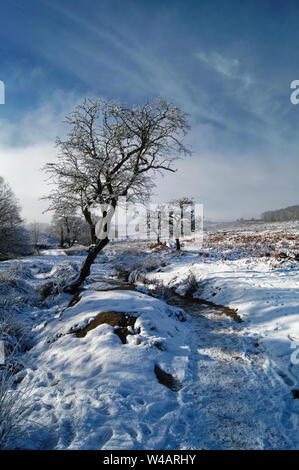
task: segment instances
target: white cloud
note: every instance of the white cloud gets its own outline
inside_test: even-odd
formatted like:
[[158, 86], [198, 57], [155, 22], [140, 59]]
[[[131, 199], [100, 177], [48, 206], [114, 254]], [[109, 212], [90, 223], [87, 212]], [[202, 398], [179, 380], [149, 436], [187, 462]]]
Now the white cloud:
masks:
[[22, 207], [22, 216], [28, 221], [47, 221], [52, 217], [49, 213], [41, 214], [47, 207], [47, 203], [39, 199], [48, 193], [50, 188], [46, 185], [45, 176], [41, 169], [46, 163], [57, 160], [57, 150], [55, 146], [55, 139], [57, 135], [63, 135], [65, 129], [62, 122], [66, 115], [81, 98], [71, 93], [63, 93], [58, 91], [47, 100], [47, 102], [24, 115], [19, 121], [11, 122], [5, 119], [0, 120], [0, 173], [11, 186]]
[[237, 73], [239, 66], [239, 61], [236, 59], [229, 59], [216, 52], [212, 52], [209, 56], [203, 52], [201, 52], [196, 54], [196, 57], [203, 61], [218, 72], [228, 77], [235, 77]]
[[19, 146], [27, 146], [42, 142], [54, 142], [57, 135], [59, 135], [64, 129], [63, 119], [83, 97], [73, 94], [75, 93], [64, 93], [58, 90], [51, 96], [47, 97], [47, 101], [42, 102], [39, 106], [26, 113], [17, 121], [9, 121], [4, 118], [0, 119], [0, 141], [2, 146], [5, 145], [12, 147]]
[[0, 148], [0, 174], [11, 186], [22, 207], [22, 216], [28, 221], [47, 221], [51, 218], [49, 214], [42, 215], [42, 213], [47, 207], [47, 203], [38, 199], [48, 193], [48, 188], [45, 182], [45, 175], [40, 171], [41, 167], [47, 163], [55, 160], [56, 154], [56, 150], [52, 144], [48, 143], [41, 143], [24, 147], [11, 148], [5, 147]]
[[[275, 148], [274, 156], [269, 157], [264, 153], [265, 148], [259, 150], [260, 155], [245, 155], [244, 149], [240, 149], [239, 156], [231, 143], [225, 141], [223, 151], [211, 150], [211, 144], [215, 139], [215, 128], [208, 124], [193, 125], [193, 129], [188, 135], [188, 141], [194, 152], [194, 157], [178, 163], [179, 170], [176, 174], [166, 173], [164, 180], [158, 179], [157, 190], [159, 200], [166, 201], [184, 195], [194, 196], [198, 202], [204, 203], [205, 216], [222, 219], [229, 219], [245, 216], [256, 216], [265, 210], [277, 208], [297, 203], [297, 163], [294, 159], [296, 143], [288, 143], [289, 157], [279, 158], [286, 143], [277, 135], [275, 125], [266, 135], [271, 142], [266, 153], [271, 154], [270, 150]], [[48, 102], [27, 114], [18, 122], [1, 121], [0, 130], [0, 173], [10, 184], [23, 207], [23, 216], [29, 221], [37, 220], [44, 221], [49, 220], [50, 214], [41, 215], [47, 206], [45, 202], [38, 199], [48, 193], [49, 189], [45, 182], [45, 176], [40, 170], [45, 163], [56, 160], [57, 151], [54, 146], [55, 136], [64, 134], [63, 117], [82, 98], [71, 94], [57, 92], [55, 96], [49, 97]], [[174, 81], [170, 83], [172, 92], [183, 102], [189, 103], [188, 94]], [[246, 130], [254, 135], [258, 130], [254, 127]]]
[[211, 52], [209, 55], [204, 52], [195, 53], [195, 57], [199, 59], [203, 62], [209, 67], [213, 69], [220, 74], [225, 77], [234, 79], [238, 79], [244, 82], [247, 86], [251, 84], [252, 79], [249, 75], [240, 72], [240, 61], [236, 58], [230, 58], [223, 55], [217, 52]]
[[155, 200], [166, 203], [168, 200], [184, 196], [193, 196], [197, 203], [204, 204], [204, 216], [210, 219], [223, 220], [231, 220], [241, 217], [258, 217], [264, 210], [281, 208], [298, 203], [297, 175], [299, 168], [299, 161], [296, 165], [297, 172], [291, 159], [286, 156], [284, 160], [277, 156], [272, 156], [268, 159], [263, 159], [258, 156], [248, 155], [231, 155], [230, 157], [214, 153], [205, 153], [201, 155], [194, 154], [191, 158], [177, 162], [178, 172], [169, 174], [158, 182]]

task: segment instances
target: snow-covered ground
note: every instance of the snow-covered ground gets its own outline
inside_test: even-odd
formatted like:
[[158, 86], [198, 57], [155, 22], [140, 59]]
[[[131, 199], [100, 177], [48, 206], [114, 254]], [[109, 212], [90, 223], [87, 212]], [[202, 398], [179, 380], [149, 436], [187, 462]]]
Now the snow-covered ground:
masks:
[[[7, 446], [29, 449], [299, 449], [299, 401], [292, 396], [299, 387], [299, 367], [291, 359], [295, 342], [299, 340], [298, 303], [298, 223], [279, 223], [206, 232], [202, 247], [194, 241], [185, 241], [181, 254], [169, 249], [150, 249], [147, 245], [133, 244], [129, 249], [123, 244], [112, 244], [100, 255], [82, 292], [70, 304], [71, 296], [61, 293], [63, 283], [76, 273], [84, 257], [73, 252], [71, 257], [61, 250], [45, 250], [41, 255], [0, 263], [0, 302], [4, 314], [9, 311], [21, 323], [22, 335], [1, 328], [0, 332], [7, 345], [14, 341], [24, 342], [16, 350], [14, 359], [19, 392], [30, 390], [25, 425], [27, 431], [18, 442], [9, 441]], [[224, 305], [238, 310], [234, 318], [218, 305]]]

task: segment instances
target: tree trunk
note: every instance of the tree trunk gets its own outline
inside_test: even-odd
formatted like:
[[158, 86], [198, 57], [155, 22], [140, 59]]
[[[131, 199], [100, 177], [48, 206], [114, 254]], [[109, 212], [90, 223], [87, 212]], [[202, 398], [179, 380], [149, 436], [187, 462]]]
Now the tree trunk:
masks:
[[63, 219], [65, 220], [66, 232], [66, 242], [68, 246], [69, 248], [70, 246], [70, 229], [68, 221], [68, 218], [66, 217]]
[[108, 236], [104, 239], [99, 241], [90, 249], [88, 254], [83, 264], [79, 274], [64, 288], [64, 292], [74, 294], [89, 275], [90, 273], [90, 268], [94, 261], [97, 256], [102, 250], [109, 242]]
[[178, 252], [181, 248], [180, 241], [177, 237], [177, 239], [175, 239], [176, 245], [176, 250], [178, 250]]
[[61, 225], [60, 230], [60, 245], [58, 245], [62, 248], [63, 248], [64, 242], [64, 238], [63, 229]]
[[88, 223], [90, 232], [90, 245], [96, 244], [97, 238], [96, 239], [95, 228], [95, 224], [93, 223], [91, 215], [89, 209], [88, 211], [88, 207], [83, 210], [83, 214], [87, 223]]
[[95, 244], [97, 240], [95, 232], [95, 226], [92, 222], [89, 227], [90, 231], [90, 244]]

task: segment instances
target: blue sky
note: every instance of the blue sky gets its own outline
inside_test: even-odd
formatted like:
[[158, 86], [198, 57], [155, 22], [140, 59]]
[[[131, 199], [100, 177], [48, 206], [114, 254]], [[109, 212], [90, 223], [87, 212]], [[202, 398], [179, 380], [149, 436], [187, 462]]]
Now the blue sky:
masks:
[[299, 79], [298, 28], [299, 3], [295, 1], [256, 0], [220, 1], [162, 0], [156, 1], [104, 0], [11, 0], [1, 5], [0, 54], [0, 78], [6, 85], [6, 104], [0, 106], [0, 172], [10, 183], [24, 207], [24, 215], [28, 220], [39, 219], [44, 204], [37, 199], [47, 191], [40, 168], [44, 163], [55, 159], [54, 139], [64, 133], [63, 118], [83, 96], [98, 96], [131, 104], [141, 103], [151, 96], [163, 96], [189, 112], [192, 129], [187, 138], [193, 152], [192, 157], [178, 163], [178, 173], [165, 175], [158, 183], [156, 199], [163, 200], [191, 194], [203, 205], [207, 218], [226, 219], [259, 215], [262, 211], [298, 203], [299, 106], [290, 103], [290, 81]]

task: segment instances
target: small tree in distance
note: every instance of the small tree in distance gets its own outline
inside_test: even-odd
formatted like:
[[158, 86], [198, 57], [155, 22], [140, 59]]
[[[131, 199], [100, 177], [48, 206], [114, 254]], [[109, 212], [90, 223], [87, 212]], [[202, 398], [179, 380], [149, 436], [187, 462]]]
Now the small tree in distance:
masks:
[[12, 190], [2, 177], [0, 175], [0, 260], [8, 259], [13, 256], [30, 253], [30, 241], [28, 235], [24, 229], [23, 222], [21, 215], [21, 208]]
[[80, 244], [88, 244], [88, 228], [86, 223], [84, 219], [80, 217], [66, 213], [60, 213], [59, 211], [55, 211], [51, 222], [50, 231], [51, 235], [60, 240], [59, 245], [61, 248], [65, 246], [69, 247], [73, 246], [76, 242]]
[[65, 291], [72, 293], [76, 291], [89, 274], [91, 265], [101, 250], [109, 243], [107, 218], [111, 217], [120, 197], [125, 196], [128, 201], [143, 201], [149, 197], [155, 184], [153, 179], [156, 172], [175, 171], [172, 164], [179, 156], [190, 153], [181, 141], [188, 129], [187, 116], [180, 108], [162, 99], [153, 99], [142, 106], [126, 107], [119, 104], [111, 104], [101, 100], [92, 101], [86, 99], [65, 119], [70, 129], [65, 140], [57, 139], [57, 145], [60, 151], [58, 163], [47, 164], [45, 168], [55, 189], [49, 197], [53, 200], [58, 199], [80, 208], [87, 222], [91, 226], [92, 208], [101, 208], [102, 224], [99, 224], [98, 239], [93, 235], [93, 244], [78, 276], [66, 286]]
[[176, 210], [171, 210], [169, 214], [169, 224], [171, 229], [172, 235], [175, 240], [176, 248], [179, 252], [181, 249], [181, 244], [180, 240], [184, 233], [186, 234], [186, 229], [195, 229], [194, 201], [192, 197], [182, 197], [175, 200], [170, 201], [170, 206], [173, 206]]
[[28, 228], [29, 228], [31, 234], [31, 238], [33, 245], [35, 254], [38, 255], [39, 255], [39, 250], [40, 232], [40, 224], [37, 222], [35, 221], [31, 223]]

